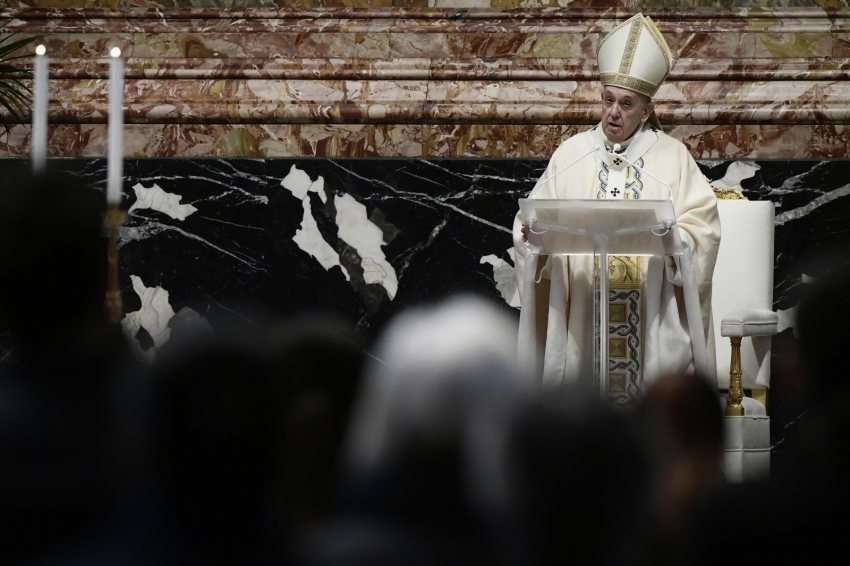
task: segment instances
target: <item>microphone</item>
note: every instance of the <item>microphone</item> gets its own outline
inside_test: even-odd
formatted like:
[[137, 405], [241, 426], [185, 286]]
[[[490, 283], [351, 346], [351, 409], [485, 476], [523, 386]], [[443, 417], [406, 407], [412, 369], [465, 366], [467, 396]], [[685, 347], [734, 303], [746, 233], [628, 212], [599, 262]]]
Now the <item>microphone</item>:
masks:
[[606, 150], [609, 155], [614, 155], [617, 157], [622, 159], [632, 166], [641, 173], [644, 173], [657, 181], [668, 189], [670, 195], [669, 197], [672, 202], [673, 198], [673, 192], [671, 186], [641, 167], [638, 166], [633, 162], [626, 158], [624, 154], [615, 153], [622, 147], [619, 143], [613, 145], [611, 152]]
[[544, 183], [560, 174], [571, 167], [590, 154], [600, 149], [598, 145], [594, 144], [591, 149], [574, 161], [570, 163], [553, 174], [545, 178], [540, 180], [533, 188], [529, 194], [527, 198], [533, 198], [536, 190]]

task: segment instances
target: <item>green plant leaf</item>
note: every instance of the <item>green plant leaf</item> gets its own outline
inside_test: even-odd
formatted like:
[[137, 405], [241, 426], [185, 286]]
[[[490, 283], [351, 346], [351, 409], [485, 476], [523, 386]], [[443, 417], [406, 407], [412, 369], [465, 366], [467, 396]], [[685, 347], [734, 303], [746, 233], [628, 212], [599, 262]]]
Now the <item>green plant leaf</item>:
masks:
[[[0, 115], [0, 123], [7, 134], [11, 131], [9, 118], [14, 122], [23, 123], [25, 117], [28, 112], [32, 90], [18, 78], [10, 75], [22, 75], [26, 78], [32, 78], [32, 70], [19, 67], [9, 62], [25, 58], [33, 58], [31, 54], [10, 55], [33, 42], [43, 38], [50, 34], [44, 34], [13, 40], [15, 34], [0, 38], [0, 105], [8, 112], [9, 116]], [[4, 27], [0, 25], [0, 31]]]
[[[46, 35], [39, 35], [25, 38], [4, 46], [0, 46], [0, 57], [4, 57], [4, 60], [8, 60], [4, 56], [16, 51], [21, 48], [39, 39], [46, 37]], [[30, 55], [24, 55], [27, 56], [32, 56]], [[2, 45], [1, 41], [0, 45]]]

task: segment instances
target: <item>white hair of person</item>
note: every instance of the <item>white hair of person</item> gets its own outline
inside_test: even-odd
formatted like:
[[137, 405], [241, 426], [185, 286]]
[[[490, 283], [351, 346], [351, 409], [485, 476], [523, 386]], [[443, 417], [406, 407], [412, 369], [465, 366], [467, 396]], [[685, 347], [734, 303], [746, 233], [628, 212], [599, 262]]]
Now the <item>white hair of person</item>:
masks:
[[517, 320], [487, 301], [462, 295], [431, 307], [412, 309], [400, 315], [387, 327], [377, 345], [376, 358], [367, 369], [359, 398], [355, 406], [347, 448], [347, 462], [351, 471], [362, 472], [392, 465], [409, 450], [433, 449], [461, 442], [465, 427], [476, 406], [499, 398], [500, 394], [522, 382], [516, 363]]

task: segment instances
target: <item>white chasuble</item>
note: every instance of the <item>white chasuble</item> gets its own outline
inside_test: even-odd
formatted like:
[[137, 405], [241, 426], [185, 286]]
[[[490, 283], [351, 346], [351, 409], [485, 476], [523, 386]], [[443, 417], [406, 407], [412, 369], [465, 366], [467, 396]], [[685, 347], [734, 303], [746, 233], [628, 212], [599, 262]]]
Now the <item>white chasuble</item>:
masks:
[[[639, 395], [642, 385], [666, 373], [704, 373], [713, 376], [713, 349], [710, 314], [711, 278], [721, 235], [714, 193], [683, 144], [648, 125], [619, 148], [621, 157], [606, 151], [600, 126], [566, 140], [556, 151], [541, 178], [546, 180], [530, 196], [542, 199], [668, 199], [671, 193], [679, 231], [687, 254], [682, 258], [610, 256], [607, 268], [610, 277], [608, 322], [610, 394], [617, 405], [626, 405]], [[519, 353], [527, 368], [531, 366], [546, 386], [572, 381], [590, 382], [594, 375], [595, 338], [601, 326], [594, 316], [593, 281], [597, 267], [591, 256], [532, 256], [520, 233], [524, 218], [518, 212], [514, 224], [516, 266], [521, 303]], [[579, 157], [591, 152], [559, 175], [554, 174]], [[662, 179], [670, 189], [651, 177]]]

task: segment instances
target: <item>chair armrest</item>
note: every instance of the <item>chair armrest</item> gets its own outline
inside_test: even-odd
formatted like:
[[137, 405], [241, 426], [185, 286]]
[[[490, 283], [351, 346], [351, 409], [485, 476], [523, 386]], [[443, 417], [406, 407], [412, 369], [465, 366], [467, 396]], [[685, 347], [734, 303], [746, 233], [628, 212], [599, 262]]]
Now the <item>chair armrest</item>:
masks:
[[728, 313], [722, 318], [721, 327], [721, 335], [725, 337], [766, 336], [771, 336], [776, 334], [778, 329], [778, 314], [772, 311], [764, 309], [748, 309], [735, 311]]

